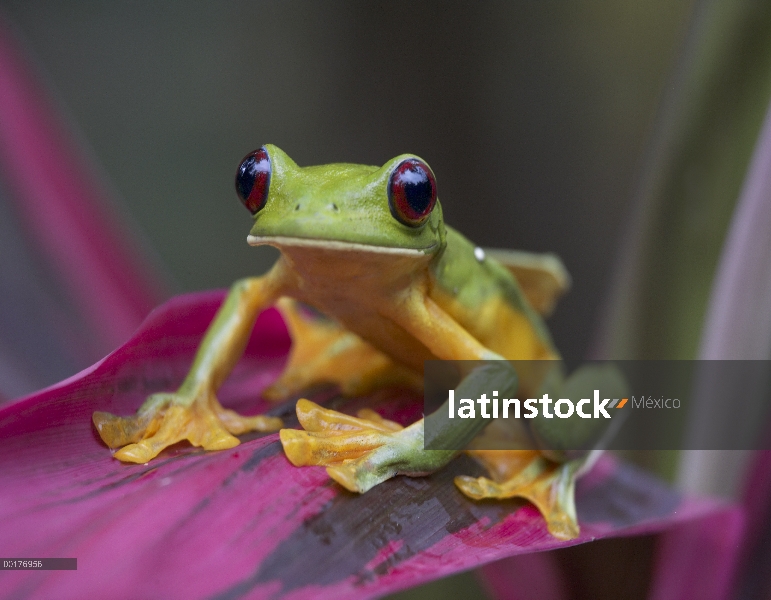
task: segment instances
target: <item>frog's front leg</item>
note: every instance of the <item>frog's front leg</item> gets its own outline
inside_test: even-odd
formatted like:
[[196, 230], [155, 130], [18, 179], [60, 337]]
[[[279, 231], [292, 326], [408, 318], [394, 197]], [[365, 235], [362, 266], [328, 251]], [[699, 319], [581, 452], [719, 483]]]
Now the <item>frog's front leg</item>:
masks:
[[373, 412], [361, 411], [359, 417], [354, 417], [325, 408], [302, 398], [297, 404], [297, 414], [304, 431], [281, 429], [280, 437], [286, 453], [291, 462], [297, 466], [314, 465], [327, 466], [328, 475], [351, 491], [362, 493], [399, 473], [416, 476], [431, 473], [445, 464], [455, 453], [451, 451], [423, 451], [423, 419], [405, 428], [396, 423], [383, 419]]
[[155, 394], [149, 397], [133, 417], [120, 417], [104, 412], [94, 412], [93, 421], [102, 440], [111, 448], [120, 448], [114, 456], [124, 462], [145, 463], [159, 454], [164, 448], [184, 440], [208, 450], [218, 450], [230, 448], [240, 444], [235, 435], [251, 430], [262, 431], [275, 431], [281, 427], [282, 421], [276, 417], [259, 416], [245, 417], [221, 406], [215, 394], [229, 374], [243, 352], [255, 320], [260, 311], [269, 306], [281, 295], [288, 283], [281, 260], [269, 273], [261, 277], [244, 279], [234, 284], [202, 341], [189, 374], [176, 392]]
[[[351, 431], [347, 416], [327, 410], [325, 418], [318, 421], [305, 417], [298, 402], [298, 416], [306, 431], [282, 430], [280, 435], [287, 456], [294, 465], [325, 465], [330, 476], [351, 491], [364, 492], [395, 475], [421, 476], [436, 471], [450, 461], [488, 422], [483, 419], [456, 420], [440, 432], [442, 446], [453, 450], [424, 450], [424, 418], [400, 431], [384, 432], [377, 427], [367, 427], [366, 421], [359, 423], [355, 431]], [[420, 341], [435, 355], [445, 359], [462, 359], [477, 360], [502, 358], [482, 345], [432, 300], [415, 291], [406, 297], [381, 309], [385, 317], [391, 319]], [[515, 392], [517, 385], [516, 373], [508, 361], [500, 360], [482, 365], [467, 375], [458, 387], [457, 393], [475, 397], [494, 383], [502, 393]]]

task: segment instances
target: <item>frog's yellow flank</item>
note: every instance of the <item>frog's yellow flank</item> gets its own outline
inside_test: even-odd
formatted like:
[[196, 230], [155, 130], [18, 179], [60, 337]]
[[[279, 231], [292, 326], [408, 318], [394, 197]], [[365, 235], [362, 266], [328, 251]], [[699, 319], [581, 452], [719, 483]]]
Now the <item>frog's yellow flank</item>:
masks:
[[[268, 416], [243, 417], [221, 407], [215, 395], [243, 351], [257, 314], [275, 303], [286, 318], [294, 344], [285, 372], [265, 393], [270, 398], [286, 398], [320, 382], [335, 382], [345, 394], [359, 394], [387, 384], [420, 386], [425, 359], [494, 359], [510, 389], [538, 387], [539, 382], [515, 371], [508, 359], [550, 359], [559, 357], [538, 311], [547, 313], [569, 282], [557, 258], [520, 253], [498, 253], [500, 262], [444, 224], [434, 173], [420, 157], [402, 154], [379, 167], [339, 164], [300, 168], [277, 147], [268, 144], [249, 154], [241, 163], [235, 180], [239, 198], [255, 218], [248, 243], [275, 246], [282, 254], [267, 275], [236, 281], [206, 334], [187, 377], [177, 392], [151, 395], [133, 418], [94, 413], [93, 421], [106, 445], [119, 449], [114, 457], [127, 462], [146, 463], [168, 446], [182, 440], [212, 451], [238, 445], [236, 435], [248, 430], [268, 431], [280, 428], [280, 420]], [[353, 418], [300, 399], [296, 408], [303, 430], [282, 430], [280, 435], [287, 457], [296, 465], [326, 465], [332, 478], [350, 490], [362, 492], [397, 474], [421, 476], [443, 467], [458, 451], [424, 450], [424, 419], [404, 428], [369, 412]], [[461, 491], [476, 499], [521, 496], [537, 504], [553, 534], [566, 539], [579, 535], [573, 502], [573, 484], [580, 462], [551, 460], [538, 450], [476, 454], [489, 469], [493, 478], [458, 478]], [[457, 440], [471, 440], [485, 425], [480, 419], [457, 420], [446, 434]], [[526, 282], [527, 298], [512, 272]], [[475, 393], [469, 377], [460, 384]], [[308, 313], [305, 304], [324, 316]]]

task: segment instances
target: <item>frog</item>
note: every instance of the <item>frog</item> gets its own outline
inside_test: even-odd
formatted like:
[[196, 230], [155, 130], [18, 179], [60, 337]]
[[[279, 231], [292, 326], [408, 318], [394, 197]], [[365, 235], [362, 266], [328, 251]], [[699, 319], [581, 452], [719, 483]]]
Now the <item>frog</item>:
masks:
[[[435, 176], [425, 160], [414, 154], [401, 154], [379, 167], [344, 163], [300, 167], [279, 148], [268, 143], [247, 155], [237, 169], [235, 191], [254, 219], [247, 241], [251, 246], [274, 246], [280, 255], [268, 273], [235, 281], [205, 334], [186, 377], [178, 390], [150, 395], [135, 415], [124, 417], [98, 411], [92, 415], [95, 428], [116, 459], [128, 463], [147, 463], [168, 447], [184, 440], [211, 452], [238, 446], [238, 436], [248, 431], [278, 432], [286, 457], [295, 467], [324, 466], [331, 478], [351, 492], [363, 494], [394, 476], [424, 477], [444, 467], [477, 438], [489, 421], [479, 418], [450, 420], [441, 425], [442, 449], [426, 449], [426, 424], [445, 407], [405, 427], [368, 410], [352, 415], [326, 408], [301, 397], [295, 406], [301, 429], [283, 428], [282, 419], [269, 415], [244, 416], [222, 406], [216, 394], [242, 354], [258, 314], [274, 305], [285, 319], [293, 343], [284, 372], [263, 394], [272, 399], [288, 398], [321, 383], [333, 383], [349, 397], [392, 385], [421, 389], [424, 360], [481, 361], [482, 367], [464, 374], [456, 393], [474, 398], [491, 381], [502, 394], [538, 389], [541, 382], [515, 368], [516, 360], [556, 360], [560, 358], [544, 320], [569, 285], [568, 273], [556, 255], [481, 249], [444, 222]], [[587, 459], [536, 447], [513, 450], [470, 450], [491, 477], [458, 476], [454, 482], [462, 493], [475, 500], [523, 498], [538, 507], [552, 536], [572, 540], [580, 534], [574, 499], [575, 482], [587, 465]]]

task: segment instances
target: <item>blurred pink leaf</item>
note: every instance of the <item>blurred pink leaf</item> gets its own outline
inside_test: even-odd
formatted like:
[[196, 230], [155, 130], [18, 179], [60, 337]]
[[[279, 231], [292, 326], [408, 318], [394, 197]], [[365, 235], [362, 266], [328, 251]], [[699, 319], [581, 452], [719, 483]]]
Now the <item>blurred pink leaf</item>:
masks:
[[[740, 551], [740, 568], [737, 579], [736, 598], [771, 598], [771, 575], [767, 566], [771, 563], [771, 451], [757, 451], [751, 461], [746, 479], [743, 499], [747, 517], [746, 533]], [[771, 437], [771, 430], [766, 433]]]
[[[771, 103], [766, 115], [728, 232], [714, 281], [701, 343], [700, 356], [705, 359], [771, 360], [771, 198]], [[771, 452], [760, 450], [753, 454], [733, 451], [690, 453], [684, 462], [682, 478], [694, 489], [720, 490], [721, 486], [737, 489], [739, 480], [744, 479], [743, 497], [748, 521], [742, 551], [740, 591], [747, 598], [771, 596], [771, 578], [766, 567], [771, 559]], [[708, 426], [723, 419], [719, 399], [706, 396], [715, 403], [693, 426]], [[739, 397], [748, 394], [741, 388], [744, 382], [738, 381], [732, 385]], [[714, 382], [707, 380], [701, 383], [708, 389]], [[771, 435], [771, 422], [766, 435]]]
[[[506, 557], [567, 546], [547, 534], [542, 517], [531, 505], [515, 501], [475, 503], [462, 496], [451, 483], [454, 475], [480, 473], [475, 463], [464, 456], [432, 477], [413, 479], [398, 477], [361, 496], [348, 493], [328, 479], [323, 468], [295, 468], [286, 461], [276, 435], [243, 436], [239, 448], [209, 454], [185, 445], [174, 446], [148, 465], [124, 465], [112, 459], [90, 423], [93, 410], [132, 414], [148, 393], [176, 387], [184, 376], [200, 338], [223, 297], [220, 291], [177, 297], [154, 311], [130, 341], [100, 362], [68, 380], [0, 409], [0, 521], [0, 547], [5, 557], [77, 557], [78, 571], [0, 571], [0, 588], [11, 596], [71, 598], [179, 597], [246, 598], [371, 598]], [[655, 532], [713, 513], [721, 505], [708, 501], [686, 501], [644, 472], [605, 458], [579, 482], [576, 499], [583, 535], [572, 543]], [[293, 401], [272, 409], [258, 394], [281, 370], [290, 343], [279, 314], [270, 309], [261, 315], [244, 357], [219, 394], [223, 403], [244, 412], [265, 411], [291, 414]], [[389, 417], [414, 420], [422, 405], [417, 398], [395, 391], [352, 402], [347, 407], [369, 402]]]
[[697, 598], [701, 600], [718, 600], [730, 597], [731, 586], [737, 565], [738, 551], [744, 531], [744, 513], [741, 507], [733, 506], [714, 513], [703, 519], [677, 525], [660, 536], [652, 585], [649, 594], [650, 600], [665, 600]]
[[50, 98], [50, 94], [7, 23], [0, 14], [0, 307], [0, 389], [7, 395], [26, 393], [45, 383], [50, 383], [91, 363], [126, 341], [154, 306], [168, 295], [157, 273], [126, 226], [127, 219], [115, 210], [106, 186], [96, 175], [96, 168]]

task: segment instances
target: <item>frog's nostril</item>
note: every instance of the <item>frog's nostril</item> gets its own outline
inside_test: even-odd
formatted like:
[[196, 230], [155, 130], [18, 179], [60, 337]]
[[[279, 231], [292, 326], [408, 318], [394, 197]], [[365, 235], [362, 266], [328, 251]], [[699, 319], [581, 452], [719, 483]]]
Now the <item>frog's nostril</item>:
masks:
[[339, 210], [338, 206], [334, 203], [331, 203], [329, 206], [333, 211], [338, 212]]
[[294, 210], [296, 211], [299, 211], [300, 209], [300, 204], [299, 203], [295, 206]]

